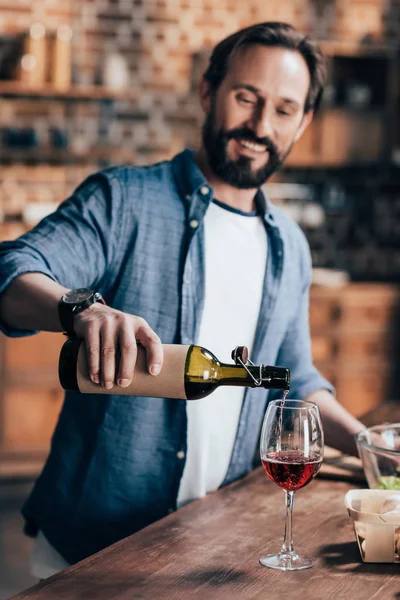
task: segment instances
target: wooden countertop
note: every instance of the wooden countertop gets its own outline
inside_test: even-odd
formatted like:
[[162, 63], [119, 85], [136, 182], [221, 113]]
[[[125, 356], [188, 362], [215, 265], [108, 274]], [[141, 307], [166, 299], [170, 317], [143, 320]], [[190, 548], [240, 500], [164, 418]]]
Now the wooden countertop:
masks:
[[[400, 597], [400, 564], [362, 563], [352, 526], [344, 505], [344, 493], [360, 484], [326, 479], [319, 477], [296, 494], [294, 506], [294, 541], [296, 550], [316, 558], [316, 565], [312, 569], [295, 572], [282, 572], [261, 567], [258, 562], [260, 555], [277, 552], [282, 544], [285, 516], [283, 491], [273, 484], [260, 467], [241, 480], [187, 506], [129, 537], [15, 596], [12, 600], [134, 600], [183, 600], [195, 598], [201, 600], [317, 600], [335, 598], [358, 600], [394, 600]], [[367, 426], [386, 420], [395, 421], [400, 412], [398, 402], [380, 407], [364, 417], [363, 421]]]
[[344, 505], [344, 494], [355, 484], [317, 479], [296, 494], [294, 506], [294, 540], [296, 549], [317, 559], [315, 567], [309, 570], [296, 572], [281, 572], [261, 567], [257, 561], [261, 555], [277, 551], [281, 547], [284, 525], [284, 495], [259, 468], [243, 479], [189, 505], [118, 543], [17, 595], [13, 599], [48, 600], [130, 600], [135, 599], [156, 600], [179, 600], [196, 598], [207, 600], [239, 599], [266, 600], [316, 600], [332, 598], [371, 599], [385, 600], [398, 598], [400, 590], [399, 564], [373, 564], [362, 563], [350, 520]]

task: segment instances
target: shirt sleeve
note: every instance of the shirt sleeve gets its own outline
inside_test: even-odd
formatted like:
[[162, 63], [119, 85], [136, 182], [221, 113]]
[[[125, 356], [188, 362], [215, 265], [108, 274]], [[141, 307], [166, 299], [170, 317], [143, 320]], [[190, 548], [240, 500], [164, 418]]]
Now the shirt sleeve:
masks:
[[[90, 287], [105, 293], [107, 271], [112, 261], [116, 243], [119, 237], [119, 225], [121, 221], [118, 217], [118, 209], [121, 199], [121, 188], [116, 179], [100, 172], [84, 182], [69, 199], [62, 203], [56, 211], [44, 219], [33, 229], [16, 240], [0, 243], [0, 295], [18, 275], [30, 272], [43, 273], [67, 288]], [[8, 328], [0, 319], [0, 331], [12, 337], [18, 337], [36, 332]]]
[[278, 353], [277, 364], [289, 368], [291, 372], [291, 385], [289, 394], [289, 398], [298, 399], [304, 399], [314, 392], [320, 389], [325, 389], [333, 393], [335, 392], [334, 388], [328, 380], [323, 377], [313, 363], [312, 358], [311, 342], [309, 320], [309, 294], [312, 274], [310, 253], [307, 243], [304, 252], [305, 267], [304, 284], [299, 301], [299, 307], [295, 318], [289, 327], [283, 342]]

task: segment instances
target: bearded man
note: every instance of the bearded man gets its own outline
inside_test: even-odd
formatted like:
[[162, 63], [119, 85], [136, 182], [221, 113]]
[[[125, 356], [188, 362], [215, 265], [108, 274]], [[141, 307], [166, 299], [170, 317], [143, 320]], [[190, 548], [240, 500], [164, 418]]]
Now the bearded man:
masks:
[[[109, 169], [89, 177], [57, 211], [24, 236], [0, 246], [0, 314], [3, 331], [9, 335], [31, 334], [38, 330], [67, 331], [86, 342], [91, 379], [107, 388], [129, 385], [133, 375], [137, 341], [146, 347], [149, 372], [156, 377], [163, 365], [162, 343], [198, 344], [210, 349], [221, 361], [230, 362], [230, 351], [239, 344], [249, 346], [252, 362], [289, 367], [292, 384], [290, 397], [311, 400], [319, 405], [327, 444], [355, 454], [354, 435], [364, 427], [335, 400], [332, 387], [314, 367], [311, 356], [308, 307], [311, 266], [309, 247], [300, 229], [267, 200], [261, 187], [279, 167], [309, 124], [320, 102], [325, 76], [324, 58], [315, 42], [284, 23], [259, 23], [236, 33], [216, 45], [199, 88], [205, 119], [201, 147], [195, 152], [187, 149], [169, 161], [145, 167], [129, 166]], [[159, 519], [179, 507], [245, 475], [253, 466], [265, 406], [275, 394], [266, 390], [221, 387], [208, 398], [190, 403], [171, 399], [67, 393], [45, 467], [23, 509], [27, 532], [37, 537], [31, 568], [38, 577], [44, 578]], [[114, 355], [122, 354], [117, 373]], [[107, 304], [97, 302], [101, 293]]]

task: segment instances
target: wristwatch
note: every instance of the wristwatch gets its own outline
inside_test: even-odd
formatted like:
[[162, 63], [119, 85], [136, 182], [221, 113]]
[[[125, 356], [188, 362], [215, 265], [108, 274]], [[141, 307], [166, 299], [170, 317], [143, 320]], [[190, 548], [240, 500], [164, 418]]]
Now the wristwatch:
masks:
[[69, 335], [74, 335], [73, 320], [75, 315], [83, 311], [92, 305], [97, 302], [106, 303], [100, 293], [88, 288], [80, 288], [78, 289], [71, 290], [62, 296], [58, 304], [58, 311], [60, 323], [64, 332]]

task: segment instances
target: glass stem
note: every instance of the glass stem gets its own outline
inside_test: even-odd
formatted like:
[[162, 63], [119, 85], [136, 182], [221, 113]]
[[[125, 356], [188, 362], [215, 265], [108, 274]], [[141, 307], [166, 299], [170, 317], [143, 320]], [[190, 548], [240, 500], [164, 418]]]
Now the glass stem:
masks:
[[281, 552], [290, 553], [294, 553], [292, 530], [292, 516], [294, 497], [294, 491], [285, 491], [286, 515], [285, 529], [284, 534], [284, 539], [282, 547]]

